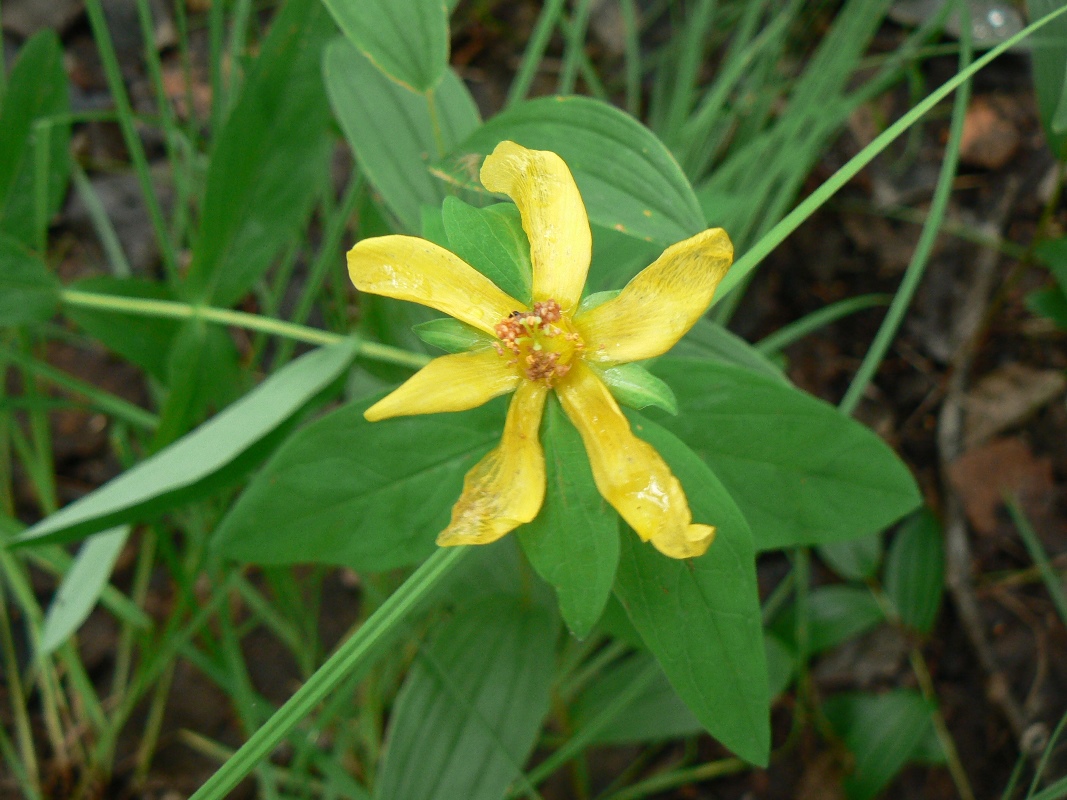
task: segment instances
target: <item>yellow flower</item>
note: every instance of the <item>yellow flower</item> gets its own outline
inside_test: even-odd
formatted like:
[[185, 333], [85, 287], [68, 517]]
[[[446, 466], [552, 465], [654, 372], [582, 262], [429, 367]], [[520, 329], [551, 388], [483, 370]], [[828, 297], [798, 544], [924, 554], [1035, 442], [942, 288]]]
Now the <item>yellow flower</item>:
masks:
[[479, 177], [487, 190], [508, 195], [517, 205], [530, 244], [533, 306], [524, 306], [454, 254], [426, 240], [398, 234], [359, 241], [347, 254], [350, 277], [358, 290], [431, 306], [495, 338], [492, 346], [436, 358], [399, 388], [365, 411], [367, 420], [474, 408], [499, 395], [514, 391], [500, 444], [469, 471], [450, 523], [436, 541], [441, 546], [490, 543], [537, 516], [545, 494], [545, 461], [538, 433], [547, 394], [553, 389], [584, 442], [598, 491], [641, 537], [672, 558], [702, 556], [714, 537], [715, 527], [694, 523], [682, 486], [656, 450], [634, 434], [610, 391], [598, 376], [599, 369], [658, 356], [671, 348], [707, 310], [716, 288], [732, 262], [733, 247], [723, 229], [710, 229], [672, 246], [628, 283], [618, 296], [586, 310], [578, 309], [591, 257], [591, 234], [584, 205], [569, 169], [557, 154], [504, 141], [486, 158]]

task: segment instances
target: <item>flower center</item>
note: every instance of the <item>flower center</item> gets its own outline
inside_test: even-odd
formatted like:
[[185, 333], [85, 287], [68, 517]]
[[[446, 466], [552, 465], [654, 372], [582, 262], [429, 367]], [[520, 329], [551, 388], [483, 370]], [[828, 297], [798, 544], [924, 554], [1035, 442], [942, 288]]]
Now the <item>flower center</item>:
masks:
[[494, 327], [499, 340], [494, 346], [499, 354], [508, 359], [508, 364], [518, 366], [529, 381], [542, 381], [549, 387], [568, 373], [575, 353], [584, 347], [581, 338], [562, 314], [560, 306], [555, 300], [534, 303], [532, 311], [514, 311]]

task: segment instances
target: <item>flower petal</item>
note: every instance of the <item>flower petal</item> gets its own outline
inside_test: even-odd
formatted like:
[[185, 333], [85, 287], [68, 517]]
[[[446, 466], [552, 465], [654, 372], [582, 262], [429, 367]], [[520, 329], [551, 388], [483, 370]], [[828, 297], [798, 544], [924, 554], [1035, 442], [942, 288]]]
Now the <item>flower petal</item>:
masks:
[[488, 543], [498, 539], [520, 525], [532, 521], [540, 510], [545, 492], [545, 462], [539, 435], [540, 422], [548, 389], [544, 384], [523, 381], [511, 401], [500, 444], [473, 467], [466, 475], [462, 494], [453, 509], [450, 525], [437, 537], [437, 545], [444, 546]]
[[600, 362], [622, 363], [650, 358], [666, 352], [686, 333], [707, 310], [716, 289], [732, 262], [733, 248], [729, 238], [721, 228], [710, 229], [670, 247], [652, 264], [633, 278], [616, 298], [605, 302], [576, 317], [574, 322], [585, 342], [587, 359]]
[[490, 334], [494, 334], [494, 326], [513, 311], [523, 308], [521, 304], [502, 291], [486, 277], [452, 253], [428, 240], [398, 234], [360, 240], [348, 253], [347, 260], [352, 283], [361, 291], [414, 302], [437, 309]]
[[534, 301], [556, 300], [566, 314], [573, 313], [581, 297], [591, 259], [591, 234], [584, 204], [569, 168], [557, 154], [549, 151], [530, 150], [510, 141], [502, 141], [485, 160], [480, 173], [481, 182], [489, 191], [507, 194], [518, 206], [531, 249]]
[[715, 527], [693, 523], [688, 503], [680, 483], [654, 447], [633, 435], [627, 420], [608, 390], [587, 365], [578, 363], [556, 390], [566, 413], [581, 435], [589, 458], [598, 491], [619, 513], [644, 541], [650, 541], [659, 551], [672, 558], [690, 558], [702, 555], [714, 539]]
[[515, 390], [522, 380], [515, 368], [493, 350], [441, 356], [433, 360], [394, 391], [364, 412], [365, 419], [372, 422], [396, 416], [461, 411], [479, 406], [497, 396]]

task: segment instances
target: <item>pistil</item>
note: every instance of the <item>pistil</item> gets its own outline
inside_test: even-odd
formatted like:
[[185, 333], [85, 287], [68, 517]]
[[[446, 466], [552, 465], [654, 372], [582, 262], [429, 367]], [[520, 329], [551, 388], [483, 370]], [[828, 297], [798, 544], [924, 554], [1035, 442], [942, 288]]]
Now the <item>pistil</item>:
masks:
[[508, 363], [519, 367], [528, 380], [539, 381], [551, 386], [569, 372], [571, 361], [575, 352], [582, 349], [584, 345], [580, 337], [571, 327], [562, 314], [561, 307], [554, 299], [534, 303], [532, 311], [516, 310], [494, 327], [499, 340], [494, 346], [500, 355], [509, 359]]

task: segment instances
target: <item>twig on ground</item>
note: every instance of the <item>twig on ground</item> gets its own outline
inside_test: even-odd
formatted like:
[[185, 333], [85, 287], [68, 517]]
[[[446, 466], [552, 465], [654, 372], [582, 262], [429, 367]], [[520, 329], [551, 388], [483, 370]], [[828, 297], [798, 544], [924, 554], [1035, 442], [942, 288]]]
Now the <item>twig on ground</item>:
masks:
[[[1012, 694], [1008, 681], [989, 643], [974, 587], [972, 571], [972, 555], [962, 500], [948, 478], [948, 466], [963, 453], [963, 404], [972, 366], [988, 323], [988, 309], [995, 285], [1000, 252], [992, 248], [983, 248], [976, 257], [969, 290], [961, 299], [956, 327], [958, 345], [950, 364], [950, 372], [938, 421], [937, 439], [943, 496], [947, 584], [969, 640], [987, 677], [987, 697], [1007, 719], [1022, 752], [1032, 756], [1040, 753], [1042, 735], [1029, 722], [1020, 704]], [[982, 226], [982, 233], [998, 241], [1019, 188], [1016, 180], [1008, 185], [1001, 202], [990, 220]]]

